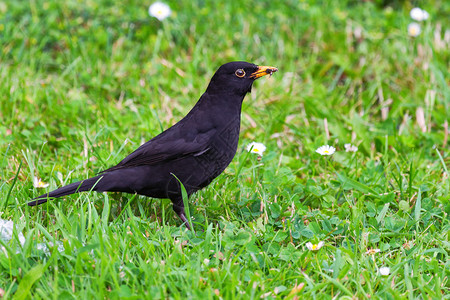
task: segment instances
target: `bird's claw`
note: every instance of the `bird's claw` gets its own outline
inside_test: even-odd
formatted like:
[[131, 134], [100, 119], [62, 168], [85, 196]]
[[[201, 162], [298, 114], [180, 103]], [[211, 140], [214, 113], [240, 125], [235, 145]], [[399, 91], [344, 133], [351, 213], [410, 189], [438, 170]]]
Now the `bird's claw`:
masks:
[[187, 219], [184, 213], [180, 213], [179, 216], [181, 220], [182, 220], [184, 224], [187, 228], [189, 230], [191, 230], [191, 228]]

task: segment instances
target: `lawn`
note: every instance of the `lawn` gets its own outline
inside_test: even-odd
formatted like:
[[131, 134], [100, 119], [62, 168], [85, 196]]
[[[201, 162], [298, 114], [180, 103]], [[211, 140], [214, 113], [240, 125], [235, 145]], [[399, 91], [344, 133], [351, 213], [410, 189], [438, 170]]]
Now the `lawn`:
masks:
[[[161, 21], [148, 14], [149, 1], [39, 0], [26, 1], [0, 0], [0, 220], [0, 297], [22, 299], [259, 299], [263, 298], [312, 299], [450, 299], [450, 178], [449, 116], [450, 1], [169, 1], [172, 14]], [[195, 231], [187, 231], [173, 212], [170, 200], [151, 199], [129, 194], [83, 193], [65, 197], [34, 208], [25, 205], [31, 198], [71, 182], [84, 179], [115, 164], [141, 144], [180, 120], [200, 97], [217, 67], [234, 59], [278, 67], [279, 73], [259, 79], [244, 100], [239, 148], [231, 165], [210, 185], [190, 198], [189, 207]], [[429, 13], [428, 19], [414, 22], [409, 13], [417, 5]], [[261, 142], [267, 147], [262, 156], [247, 151], [247, 144]], [[333, 155], [321, 155], [315, 151], [325, 144], [336, 148]], [[13, 221], [15, 228], [12, 236], [4, 229]], [[420, 32], [408, 24], [419, 23]]]

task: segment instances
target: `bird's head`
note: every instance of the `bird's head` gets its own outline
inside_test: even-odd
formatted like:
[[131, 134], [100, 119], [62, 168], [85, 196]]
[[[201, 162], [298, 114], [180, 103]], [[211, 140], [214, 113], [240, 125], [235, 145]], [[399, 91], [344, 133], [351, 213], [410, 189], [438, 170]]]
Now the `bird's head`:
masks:
[[252, 84], [256, 79], [266, 75], [270, 75], [273, 73], [278, 71], [278, 69], [274, 67], [264, 66], [258, 66], [251, 63], [241, 61], [237, 61], [224, 64], [218, 69], [212, 78], [207, 90], [210, 93], [226, 93], [244, 95], [251, 91]]

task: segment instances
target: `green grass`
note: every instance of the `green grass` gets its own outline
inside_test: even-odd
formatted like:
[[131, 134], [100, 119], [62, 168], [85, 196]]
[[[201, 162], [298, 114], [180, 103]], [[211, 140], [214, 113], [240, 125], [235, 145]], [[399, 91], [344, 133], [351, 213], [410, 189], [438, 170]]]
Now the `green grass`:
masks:
[[[448, 1], [393, 2], [383, 6], [382, 1], [216, 1], [169, 1], [174, 14], [162, 22], [148, 16], [148, 1], [22, 1], [4, 0], [0, 2], [0, 203], [1, 219], [12, 220], [27, 239], [22, 248], [17, 238], [2, 244], [6, 249], [0, 253], [0, 291], [7, 298], [65, 299], [220, 298], [224, 299], [305, 298], [450, 299], [449, 188], [450, 159], [447, 126], [450, 112], [449, 70], [450, 55], [448, 38], [450, 6]], [[212, 74], [222, 63], [238, 59], [280, 68], [271, 78], [259, 79], [243, 103], [240, 148], [230, 167], [209, 186], [189, 199], [195, 232], [187, 232], [172, 211], [170, 201], [127, 195], [83, 193], [33, 208], [24, 205], [30, 198], [69, 182], [85, 178], [116, 163], [136, 147], [182, 118], [203, 92]], [[408, 37], [409, 10], [417, 5], [431, 13], [417, 38]], [[268, 148], [261, 160], [244, 150], [251, 141], [263, 142]], [[314, 151], [323, 144], [334, 145], [338, 151], [330, 157], [322, 157]], [[33, 187], [33, 175], [41, 178], [51, 186], [45, 190]], [[314, 252], [307, 250], [306, 243], [326, 242], [323, 248]], [[344, 144], [350, 142], [359, 146], [357, 153], [345, 152]], [[389, 276], [378, 275], [379, 267], [391, 267]], [[48, 244], [51, 250], [38, 250], [40, 243]], [[366, 254], [369, 249], [380, 249], [380, 253]], [[423, 109], [424, 124], [417, 119]]]

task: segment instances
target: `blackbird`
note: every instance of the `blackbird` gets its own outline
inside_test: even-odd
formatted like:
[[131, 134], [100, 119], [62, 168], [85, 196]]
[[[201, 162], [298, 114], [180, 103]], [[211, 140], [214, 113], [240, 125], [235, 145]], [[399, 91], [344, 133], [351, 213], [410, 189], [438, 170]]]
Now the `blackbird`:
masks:
[[186, 226], [190, 229], [185, 213], [181, 190], [180, 181], [184, 186], [188, 196], [208, 185], [215, 178], [222, 173], [232, 160], [237, 150], [240, 128], [240, 119], [242, 103], [245, 96], [251, 89], [253, 82], [258, 78], [278, 71], [276, 67], [260, 66], [247, 62], [237, 61], [224, 64], [214, 74], [206, 90], [192, 109], [182, 120], [142, 145], [116, 165], [101, 172], [96, 176], [67, 185], [33, 199], [28, 205], [33, 206], [47, 202], [47, 200], [85, 191], [134, 193], [155, 198], [168, 198], [172, 201], [174, 210]]

